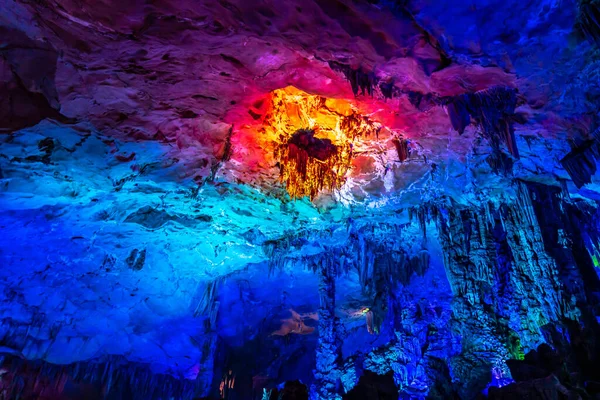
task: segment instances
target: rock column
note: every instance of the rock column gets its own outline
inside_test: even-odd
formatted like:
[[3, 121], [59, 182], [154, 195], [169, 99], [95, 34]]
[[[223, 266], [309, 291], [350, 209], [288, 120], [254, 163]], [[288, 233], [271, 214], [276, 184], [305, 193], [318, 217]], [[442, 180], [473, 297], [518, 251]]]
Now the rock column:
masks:
[[334, 263], [326, 258], [321, 264], [318, 269], [319, 277], [319, 291], [320, 297], [319, 320], [319, 336], [316, 355], [316, 363], [314, 372], [315, 382], [312, 386], [310, 396], [311, 400], [342, 400], [339, 392], [341, 349], [341, 344], [339, 340], [338, 330], [339, 324], [335, 315], [335, 287], [336, 271]]

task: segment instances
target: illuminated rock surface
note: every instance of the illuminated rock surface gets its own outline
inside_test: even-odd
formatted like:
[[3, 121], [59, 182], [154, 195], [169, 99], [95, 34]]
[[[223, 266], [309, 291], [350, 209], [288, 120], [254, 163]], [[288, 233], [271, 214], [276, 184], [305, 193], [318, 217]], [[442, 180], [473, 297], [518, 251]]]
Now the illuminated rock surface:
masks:
[[482, 2], [313, 0], [267, 1], [169, 1], [63, 0], [34, 2], [2, 0], [0, 14], [0, 398], [47, 399], [321, 399], [430, 398], [592, 398], [600, 393], [598, 326], [600, 290], [599, 134], [600, 8], [596, 1], [486, 1]]

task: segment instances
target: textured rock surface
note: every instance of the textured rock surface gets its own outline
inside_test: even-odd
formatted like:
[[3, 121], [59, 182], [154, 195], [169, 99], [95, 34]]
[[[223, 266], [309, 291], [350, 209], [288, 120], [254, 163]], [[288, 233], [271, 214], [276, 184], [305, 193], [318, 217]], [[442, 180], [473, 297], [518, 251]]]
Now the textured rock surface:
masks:
[[[465, 2], [361, 0], [220, 1], [3, 0], [0, 15], [0, 398], [43, 398], [177, 399], [372, 398], [377, 394], [409, 399], [535, 396], [581, 398], [598, 394], [600, 290], [600, 199], [596, 164], [600, 156], [598, 131], [599, 7], [594, 0]], [[309, 191], [295, 199], [282, 172], [291, 167], [317, 166]], [[288, 160], [277, 151], [283, 144], [296, 147]]]

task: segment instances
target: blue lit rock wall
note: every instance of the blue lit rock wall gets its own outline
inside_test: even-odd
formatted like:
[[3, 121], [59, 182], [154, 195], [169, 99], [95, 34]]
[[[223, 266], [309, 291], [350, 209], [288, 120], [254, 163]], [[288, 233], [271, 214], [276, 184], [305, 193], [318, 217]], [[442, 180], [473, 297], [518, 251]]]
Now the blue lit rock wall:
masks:
[[[178, 174], [166, 148], [159, 145], [136, 146], [136, 162], [126, 167], [114, 157], [114, 149], [127, 154], [129, 144], [111, 140], [92, 130], [77, 130], [45, 123], [12, 135], [2, 146], [3, 199], [2, 218], [3, 301], [2, 347], [9, 371], [22, 374], [25, 367], [50, 381], [60, 378], [81, 392], [80, 381], [109, 394], [145, 398], [172, 395], [183, 398], [222, 393], [232, 399], [262, 396], [284, 382], [298, 379], [310, 387], [313, 398], [335, 398], [354, 391], [365, 372], [391, 373], [397, 392], [404, 396], [445, 398], [456, 395], [469, 399], [489, 386], [510, 383], [510, 361], [547, 342], [572, 358], [566, 333], [574, 322], [595, 323], [598, 280], [596, 272], [598, 211], [593, 202], [568, 198], [560, 188], [517, 181], [504, 198], [475, 208], [444, 201], [400, 212], [391, 220], [371, 211], [371, 219], [357, 219], [342, 209], [332, 208], [321, 213], [303, 201], [283, 203], [246, 188], [226, 184], [206, 186], [200, 190], [170, 182], [164, 174]], [[303, 226], [300, 232], [279, 221], [287, 216]], [[234, 377], [237, 386], [219, 390]], [[222, 193], [231, 193], [232, 201], [220, 201]], [[277, 216], [270, 225], [269, 214], [277, 210]]]

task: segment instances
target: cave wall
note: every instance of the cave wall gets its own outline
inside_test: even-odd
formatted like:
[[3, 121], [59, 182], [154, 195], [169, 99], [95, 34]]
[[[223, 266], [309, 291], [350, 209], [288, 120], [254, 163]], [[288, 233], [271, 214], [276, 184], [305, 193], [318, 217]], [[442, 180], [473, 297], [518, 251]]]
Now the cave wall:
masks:
[[[597, 257], [598, 208], [592, 200], [568, 197], [560, 187], [516, 181], [502, 200], [469, 207], [446, 200], [399, 212], [397, 221], [386, 218], [374, 223], [347, 218], [329, 210], [330, 228], [286, 232], [269, 240], [251, 221], [255, 207], [266, 200], [239, 195], [237, 203], [209, 202], [216, 194], [172, 189], [149, 169], [132, 176], [124, 168], [122, 182], [110, 176], [103, 181], [80, 179], [86, 170], [74, 157], [99, 165], [115, 144], [104, 142], [99, 132], [82, 132], [45, 125], [17, 135], [2, 149], [14, 159], [3, 166], [6, 194], [13, 193], [12, 202], [4, 202], [2, 251], [5, 283], [17, 267], [30, 278], [3, 290], [3, 364], [8, 373], [2, 390], [23, 393], [89, 391], [101, 395], [166, 396], [220, 396], [222, 382], [238, 382], [226, 394], [230, 399], [259, 398], [267, 391], [283, 390], [282, 382], [300, 379], [316, 398], [349, 397], [367, 371], [383, 376], [390, 373], [399, 396], [471, 398], [511, 381], [511, 360], [520, 360], [544, 342], [559, 350], [570, 370], [594, 380], [595, 340], [598, 290]], [[209, 214], [223, 223], [238, 224], [242, 239], [237, 246], [208, 247], [202, 255], [215, 264], [255, 250], [254, 262], [243, 262], [225, 277], [200, 276], [196, 263], [182, 254], [199, 254], [204, 239], [197, 238], [176, 258], [162, 247], [210, 223]], [[285, 204], [291, 220], [307, 214], [306, 202]], [[29, 198], [20, 194], [33, 184], [44, 197]], [[575, 334], [589, 347], [584, 351], [568, 342]], [[93, 227], [77, 222], [81, 215], [95, 215]], [[122, 324], [123, 337], [113, 337], [110, 324]], [[20, 220], [28, 220], [27, 230], [7, 229]], [[159, 147], [147, 147], [148, 160], [161, 154]], [[80, 175], [71, 181], [55, 171]], [[48, 382], [65, 382], [60, 391]], [[46, 155], [32, 160], [25, 160], [27, 154]], [[64, 205], [79, 199], [79, 209]], [[55, 281], [55, 291], [40, 290]], [[32, 378], [47, 383], [29, 387]], [[37, 145], [52, 140], [54, 147]], [[104, 195], [113, 203], [107, 209]], [[179, 267], [167, 269], [177, 259]]]

